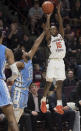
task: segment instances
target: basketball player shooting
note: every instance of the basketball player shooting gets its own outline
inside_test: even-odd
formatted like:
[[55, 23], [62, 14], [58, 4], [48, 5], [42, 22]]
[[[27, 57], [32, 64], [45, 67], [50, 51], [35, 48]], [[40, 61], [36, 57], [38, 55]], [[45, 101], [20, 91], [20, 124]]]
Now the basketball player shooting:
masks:
[[46, 97], [48, 93], [49, 89], [50, 88], [52, 83], [55, 79], [56, 83], [57, 90], [56, 88], [57, 100], [57, 105], [62, 105], [62, 83], [65, 78], [66, 78], [65, 75], [65, 66], [63, 58], [64, 58], [66, 53], [66, 49], [64, 39], [64, 32], [62, 18], [60, 12], [60, 3], [59, 3], [56, 8], [57, 8], [57, 15], [59, 26], [59, 30], [55, 25], [50, 27], [50, 20], [51, 14], [47, 15], [47, 20], [46, 25], [47, 29], [46, 38], [50, 51], [50, 55], [49, 56], [47, 69], [46, 74], [46, 85], [44, 89], [44, 95], [41, 101], [41, 110], [44, 114], [47, 111], [46, 106]]

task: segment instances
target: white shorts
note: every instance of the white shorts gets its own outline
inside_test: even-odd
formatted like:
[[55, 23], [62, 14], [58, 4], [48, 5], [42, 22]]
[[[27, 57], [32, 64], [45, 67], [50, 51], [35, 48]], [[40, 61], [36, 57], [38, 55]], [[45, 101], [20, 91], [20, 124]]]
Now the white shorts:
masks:
[[53, 82], [54, 78], [56, 81], [60, 80], [64, 80], [66, 78], [65, 73], [65, 65], [63, 59], [49, 59], [48, 61], [48, 65], [46, 75], [46, 81]]
[[14, 108], [14, 112], [17, 123], [19, 122], [20, 118], [22, 115], [24, 111], [24, 109], [18, 108]]

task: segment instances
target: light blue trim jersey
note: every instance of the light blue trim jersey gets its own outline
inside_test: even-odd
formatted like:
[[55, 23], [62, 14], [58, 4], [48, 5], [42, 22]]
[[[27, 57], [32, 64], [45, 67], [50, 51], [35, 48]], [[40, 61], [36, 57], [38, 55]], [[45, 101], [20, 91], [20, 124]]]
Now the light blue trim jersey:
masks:
[[12, 102], [10, 96], [9, 90], [4, 80], [0, 79], [0, 107], [6, 106], [7, 105], [12, 104]]
[[33, 67], [32, 62], [30, 59], [27, 63], [23, 61], [21, 62], [24, 62], [24, 67], [20, 72], [18, 77], [15, 81], [14, 84], [11, 89], [11, 97], [15, 108], [23, 108], [27, 106], [28, 97], [29, 87], [32, 82], [33, 78]]
[[1, 44], [0, 45], [0, 79], [4, 79], [5, 80], [6, 79], [5, 74], [5, 66], [6, 62], [5, 51], [7, 47]]
[[20, 72], [19, 76], [16, 80], [14, 84], [15, 88], [16, 87], [28, 88], [30, 85], [32, 81], [33, 77], [33, 69], [32, 62], [30, 59], [27, 63], [23, 61], [21, 62], [24, 62], [24, 67]]
[[9, 92], [8, 88], [5, 81], [4, 80], [6, 79], [5, 74], [5, 69], [6, 59], [5, 52], [7, 47], [1, 44], [0, 45], [0, 107], [6, 106], [7, 105], [12, 104]]

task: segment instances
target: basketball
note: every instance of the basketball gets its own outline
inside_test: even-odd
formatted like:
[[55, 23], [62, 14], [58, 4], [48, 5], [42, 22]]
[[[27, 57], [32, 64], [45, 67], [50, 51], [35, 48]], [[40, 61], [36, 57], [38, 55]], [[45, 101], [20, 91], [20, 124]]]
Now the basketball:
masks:
[[45, 1], [44, 3], [43, 1], [42, 8], [42, 9], [45, 14], [49, 14], [53, 12], [54, 8], [54, 6], [52, 2], [50, 1]]

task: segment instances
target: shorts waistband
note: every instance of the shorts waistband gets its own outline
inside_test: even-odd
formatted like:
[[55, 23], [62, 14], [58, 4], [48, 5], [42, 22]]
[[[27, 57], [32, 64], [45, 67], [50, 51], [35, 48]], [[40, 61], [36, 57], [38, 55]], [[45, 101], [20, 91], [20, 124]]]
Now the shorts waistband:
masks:
[[22, 84], [23, 82], [16, 80], [13, 82], [17, 82]]
[[25, 90], [27, 90], [27, 88], [24, 88], [16, 86], [18, 88]]

